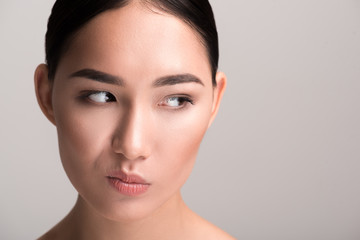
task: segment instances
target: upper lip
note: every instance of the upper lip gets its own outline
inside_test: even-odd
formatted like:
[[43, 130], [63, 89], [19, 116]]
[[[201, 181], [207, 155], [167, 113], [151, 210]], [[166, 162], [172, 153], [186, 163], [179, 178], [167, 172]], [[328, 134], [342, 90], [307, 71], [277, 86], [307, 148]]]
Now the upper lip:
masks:
[[149, 185], [149, 183], [140, 176], [136, 174], [128, 174], [122, 171], [113, 171], [106, 177], [111, 178], [116, 178], [122, 181], [123, 182], [131, 184], [144, 184]]

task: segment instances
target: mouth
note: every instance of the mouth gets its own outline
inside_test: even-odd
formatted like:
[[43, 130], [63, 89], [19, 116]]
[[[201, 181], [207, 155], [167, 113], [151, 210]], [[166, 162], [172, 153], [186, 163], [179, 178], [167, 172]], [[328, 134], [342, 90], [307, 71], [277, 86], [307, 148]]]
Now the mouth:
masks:
[[121, 172], [114, 172], [107, 176], [108, 181], [110, 185], [111, 186], [121, 194], [128, 196], [138, 196], [145, 193], [149, 188], [151, 184], [147, 182], [141, 177], [133, 174], [131, 175]]

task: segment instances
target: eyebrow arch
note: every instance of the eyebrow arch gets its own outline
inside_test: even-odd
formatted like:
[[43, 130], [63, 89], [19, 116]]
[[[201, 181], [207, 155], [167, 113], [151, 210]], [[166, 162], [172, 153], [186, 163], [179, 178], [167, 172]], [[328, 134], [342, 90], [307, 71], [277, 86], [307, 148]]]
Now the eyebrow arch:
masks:
[[204, 83], [197, 77], [191, 74], [181, 74], [177, 75], [173, 75], [162, 77], [158, 79], [153, 83], [153, 87], [160, 87], [168, 85], [174, 85], [184, 83], [196, 83], [201, 85], [204, 86]]
[[100, 82], [104, 83], [120, 85], [120, 86], [124, 86], [125, 84], [123, 80], [119, 77], [106, 73], [102, 72], [97, 70], [91, 69], [86, 68], [73, 73], [70, 76], [70, 78], [77, 77], [81, 77]]

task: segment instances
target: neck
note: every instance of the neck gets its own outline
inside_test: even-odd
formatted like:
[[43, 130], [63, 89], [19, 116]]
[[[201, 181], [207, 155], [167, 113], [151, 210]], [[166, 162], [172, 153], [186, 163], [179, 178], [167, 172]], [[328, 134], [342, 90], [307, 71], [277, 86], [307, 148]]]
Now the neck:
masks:
[[154, 239], [179, 239], [186, 234], [187, 225], [189, 224], [189, 218], [193, 213], [187, 207], [183, 201], [179, 192], [170, 199], [152, 214], [142, 219], [124, 222], [117, 222], [107, 219], [100, 215], [83, 199], [79, 196], [74, 208], [64, 220], [64, 224], [68, 225], [68, 239], [85, 239], [89, 240], [96, 239], [112, 240], [121, 239], [133, 240], [134, 239], [145, 239], [149, 240]]

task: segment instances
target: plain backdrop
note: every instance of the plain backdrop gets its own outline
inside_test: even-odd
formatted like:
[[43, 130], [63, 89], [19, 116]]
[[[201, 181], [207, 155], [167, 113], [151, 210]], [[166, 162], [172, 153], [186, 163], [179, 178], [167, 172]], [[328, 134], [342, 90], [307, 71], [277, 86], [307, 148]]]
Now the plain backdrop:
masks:
[[[218, 117], [204, 139], [193, 173], [183, 189], [183, 195], [189, 206], [199, 214], [227, 231], [238, 239], [255, 240], [360, 240], [360, 35], [360, 0], [212, 0], [220, 37], [220, 69], [227, 73], [229, 84]], [[50, 124], [42, 114], [36, 102], [33, 85], [33, 74], [36, 66], [44, 61], [44, 35], [53, 0], [0, 0], [0, 217], [0, 239], [35, 239], [49, 229], [67, 214], [75, 202], [76, 193], [66, 176], [59, 159], [55, 127]]]

